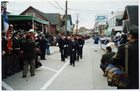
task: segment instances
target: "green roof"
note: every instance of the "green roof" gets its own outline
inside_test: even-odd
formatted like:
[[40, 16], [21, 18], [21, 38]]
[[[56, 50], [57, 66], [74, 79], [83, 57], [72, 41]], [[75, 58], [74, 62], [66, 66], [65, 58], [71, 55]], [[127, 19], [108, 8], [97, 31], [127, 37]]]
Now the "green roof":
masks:
[[[33, 18], [33, 20], [38, 22], [41, 23], [45, 24], [49, 24], [49, 22], [45, 21], [31, 15], [8, 15], [8, 20], [32, 20]], [[2, 19], [3, 21], [3, 17], [2, 15]]]

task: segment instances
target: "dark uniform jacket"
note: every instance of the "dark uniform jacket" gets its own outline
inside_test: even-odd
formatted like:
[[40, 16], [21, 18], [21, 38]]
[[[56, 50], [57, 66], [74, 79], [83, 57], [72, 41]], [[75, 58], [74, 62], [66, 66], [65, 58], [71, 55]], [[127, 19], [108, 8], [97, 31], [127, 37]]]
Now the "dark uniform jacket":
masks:
[[23, 59], [27, 60], [31, 60], [36, 58], [36, 52], [35, 48], [37, 47], [37, 44], [33, 41], [26, 40], [25, 42], [22, 42], [23, 48]]
[[20, 53], [20, 50], [14, 49], [16, 48], [20, 48], [20, 42], [18, 37], [16, 40], [15, 36], [12, 40], [13, 42], [13, 53], [17, 55], [21, 54]]
[[48, 48], [47, 47], [47, 43], [49, 42], [45, 39], [41, 39], [39, 42], [41, 50], [44, 49]]
[[84, 41], [80, 38], [79, 37], [78, 42], [80, 47], [83, 47], [84, 43]]
[[66, 41], [61, 38], [59, 41], [59, 48], [62, 49], [63, 49], [65, 44], [67, 44], [64, 42]]
[[72, 54], [75, 50], [76, 51], [77, 46], [77, 42], [76, 41], [72, 42], [71, 40], [70, 45], [70, 51]]
[[5, 51], [6, 51], [6, 47], [7, 41], [5, 38], [2, 38], [2, 50]]
[[115, 52], [108, 52], [102, 55], [101, 63], [107, 66], [110, 62], [109, 62], [111, 58], [115, 55]]
[[[128, 84], [126, 89], [138, 89], [139, 87], [139, 66], [138, 51], [138, 41], [133, 41], [135, 42], [129, 42], [128, 45], [128, 73], [130, 76], [130, 84]], [[120, 45], [122, 46], [118, 47], [118, 51], [116, 55], [112, 58], [111, 59], [111, 63], [117, 65], [121, 65], [125, 70], [125, 45]]]

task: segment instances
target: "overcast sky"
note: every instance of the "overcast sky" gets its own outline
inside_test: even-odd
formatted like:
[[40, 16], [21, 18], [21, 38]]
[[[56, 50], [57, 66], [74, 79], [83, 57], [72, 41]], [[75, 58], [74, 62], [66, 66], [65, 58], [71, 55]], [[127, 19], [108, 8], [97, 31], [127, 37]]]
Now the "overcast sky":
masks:
[[[112, 11], [124, 11], [126, 5], [138, 5], [138, 0], [68, 0], [68, 14], [71, 14], [72, 18], [72, 21], [74, 25], [77, 18], [77, 14], [78, 14], [78, 18], [79, 22], [78, 28], [83, 27], [85, 27], [89, 29], [94, 27], [95, 21], [95, 15], [100, 14], [106, 15], [110, 15]], [[30, 6], [31, 6], [45, 13], [59, 13], [64, 15], [65, 13], [65, 6], [66, 0], [49, 0], [51, 1], [43, 0], [13, 0], [9, 0], [9, 2], [7, 6], [7, 11], [10, 12], [15, 15], [19, 15], [21, 13]]]

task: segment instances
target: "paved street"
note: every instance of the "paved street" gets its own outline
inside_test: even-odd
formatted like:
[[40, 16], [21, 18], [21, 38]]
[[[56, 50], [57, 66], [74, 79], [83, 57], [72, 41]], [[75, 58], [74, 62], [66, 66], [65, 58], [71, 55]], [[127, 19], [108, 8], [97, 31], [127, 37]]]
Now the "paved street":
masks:
[[104, 51], [100, 49], [100, 45], [99, 44], [98, 52], [95, 52], [94, 49], [93, 39], [89, 39], [89, 43], [88, 44], [85, 40], [85, 44], [83, 50], [83, 59], [80, 59], [78, 63], [77, 61], [75, 64], [75, 67], [69, 65], [69, 58], [64, 62], [60, 61], [61, 58], [60, 57], [59, 48], [57, 47], [51, 47], [50, 50], [52, 54], [50, 55], [46, 55], [46, 59], [48, 60], [39, 60], [42, 64], [43, 65], [42, 67], [35, 70], [35, 74], [37, 74], [33, 77], [30, 76], [30, 70], [26, 78], [22, 78], [22, 71], [13, 75], [2, 81], [2, 89], [4, 90], [8, 89], [6, 90], [95, 90], [114, 89], [116, 89], [116, 87], [109, 87], [107, 84], [107, 78], [103, 76], [103, 73], [99, 67], [100, 63], [101, 56], [105, 53]]

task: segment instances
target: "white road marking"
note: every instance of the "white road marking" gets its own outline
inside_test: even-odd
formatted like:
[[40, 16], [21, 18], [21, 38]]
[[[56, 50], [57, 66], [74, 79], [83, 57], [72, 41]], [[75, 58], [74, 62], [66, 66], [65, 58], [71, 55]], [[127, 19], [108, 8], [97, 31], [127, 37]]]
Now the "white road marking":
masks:
[[67, 61], [56, 74], [43, 86], [40, 90], [44, 90], [47, 89], [47, 88], [54, 80], [63, 70], [69, 62], [70, 61]]
[[15, 90], [12, 88], [4, 82], [2, 80], [2, 86], [7, 90]]
[[39, 68], [43, 68], [49, 70], [56, 72], [57, 72], [59, 71], [46, 67], [42, 66]]

